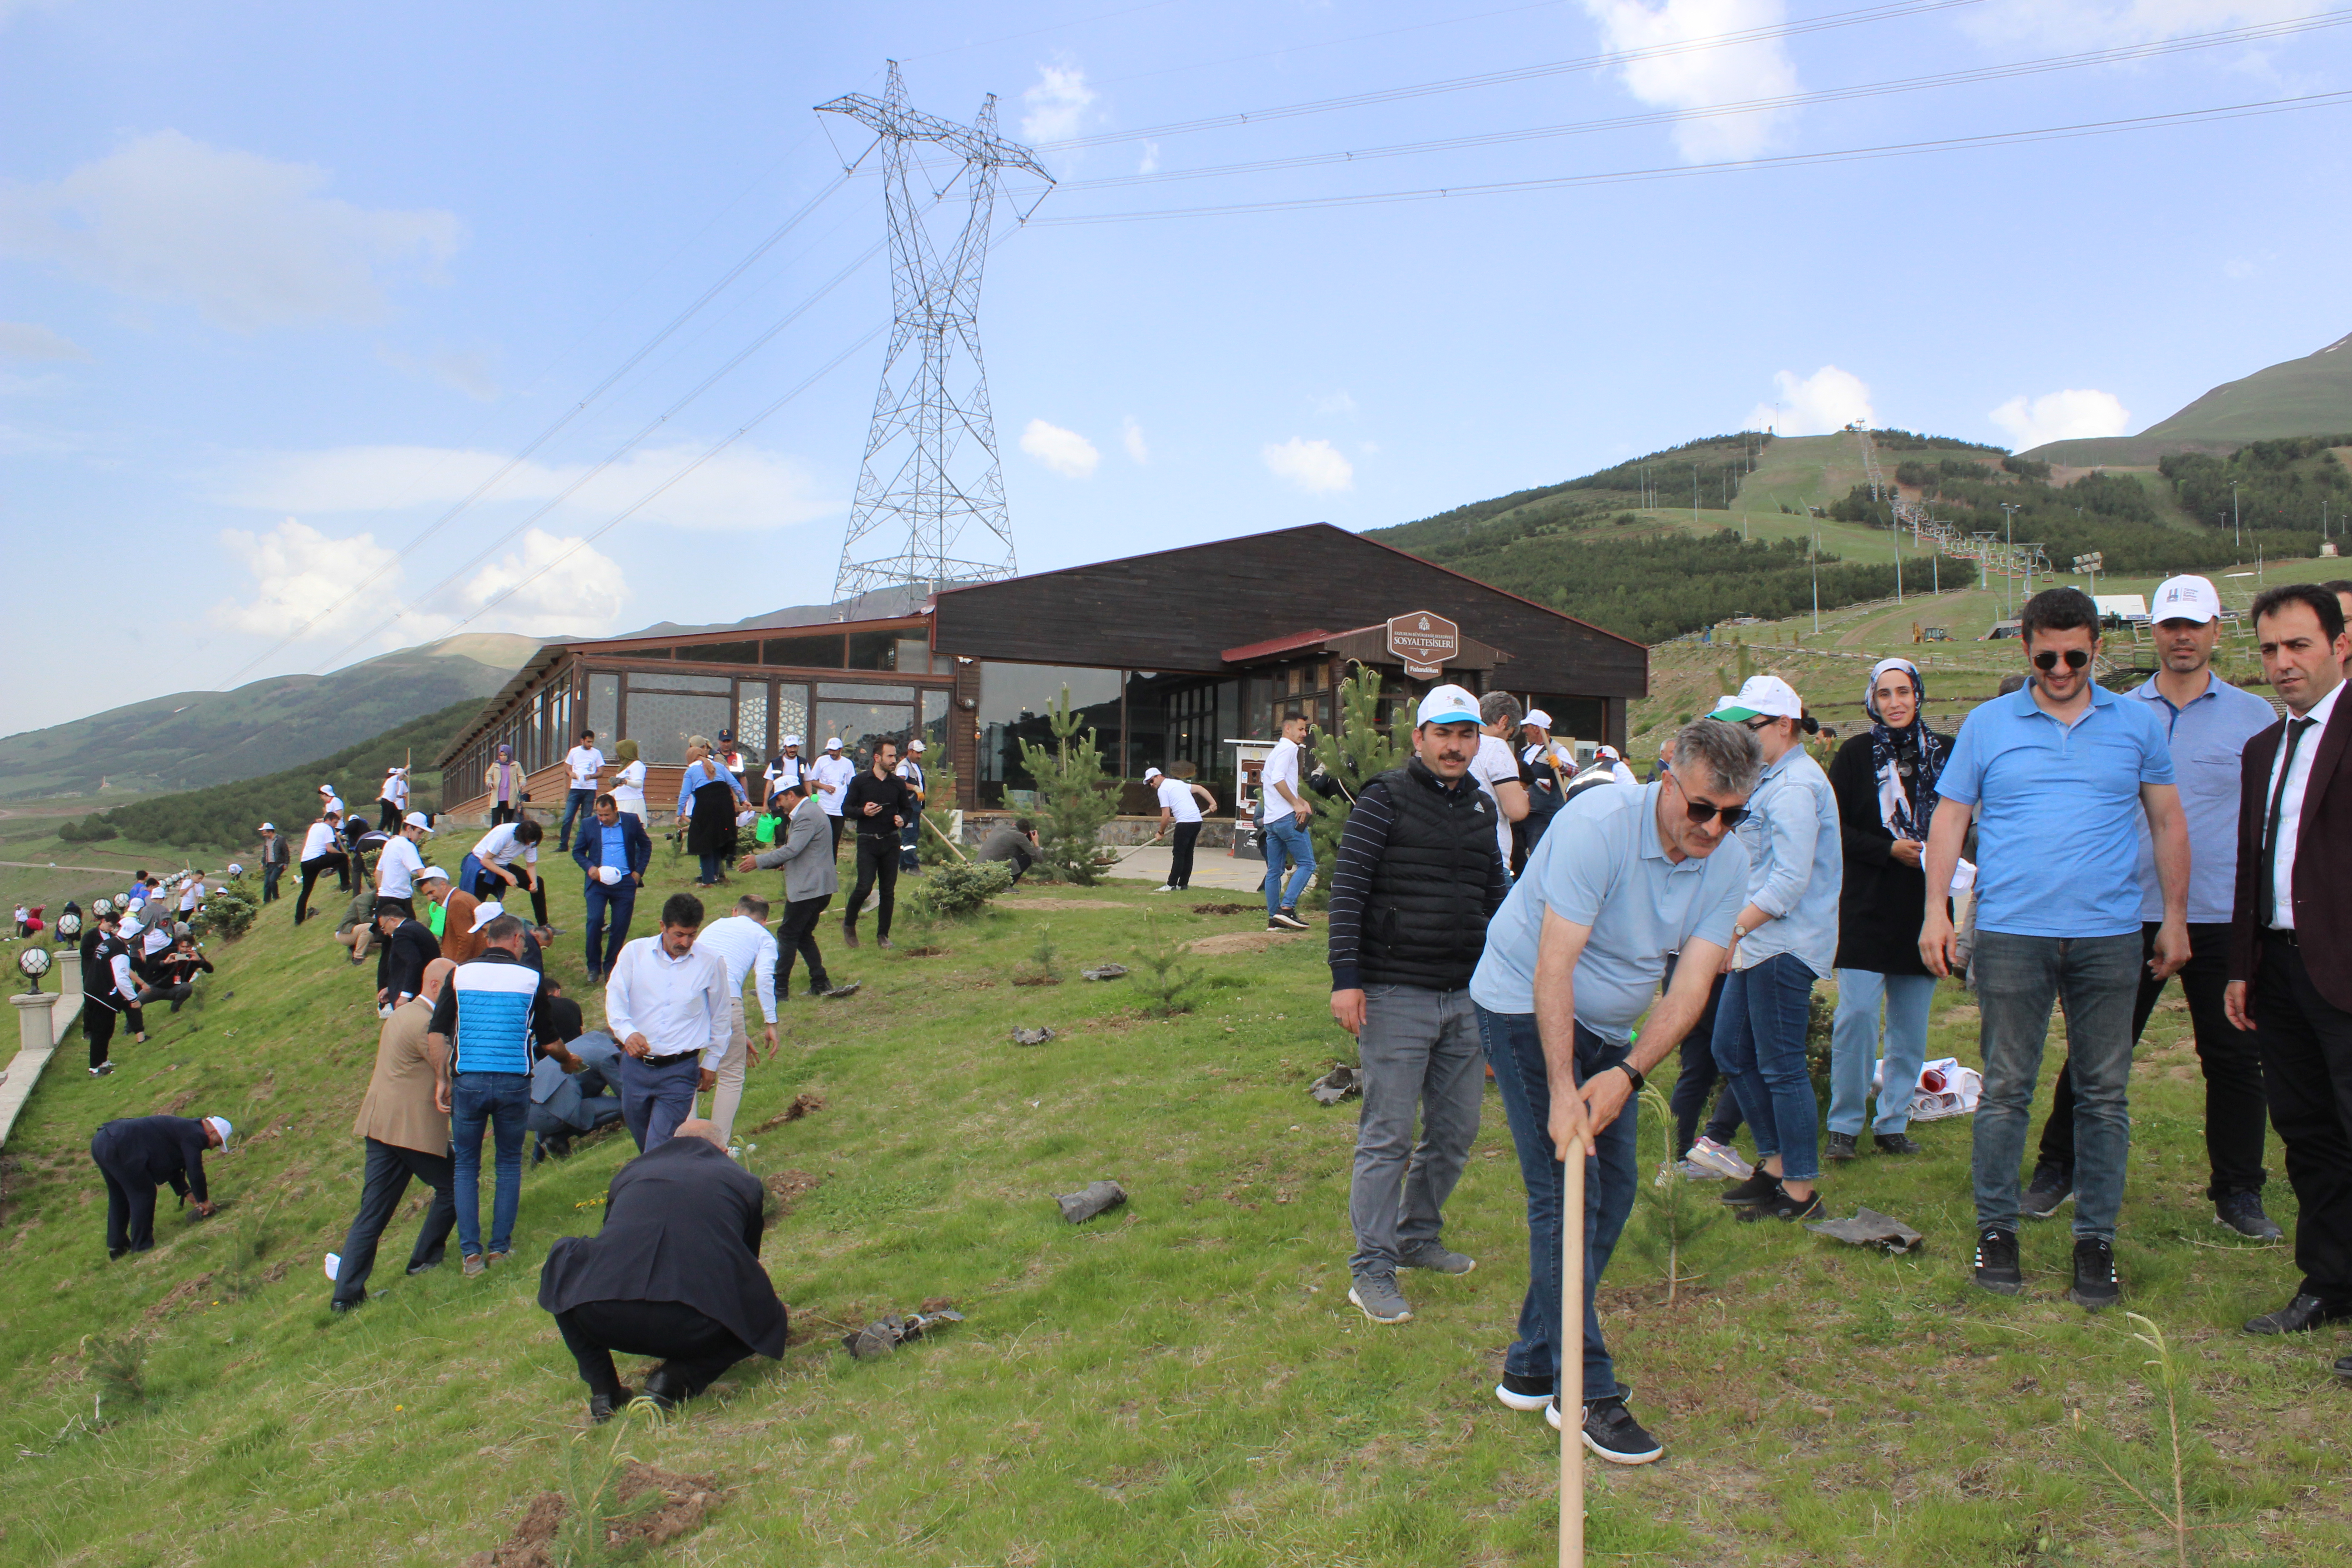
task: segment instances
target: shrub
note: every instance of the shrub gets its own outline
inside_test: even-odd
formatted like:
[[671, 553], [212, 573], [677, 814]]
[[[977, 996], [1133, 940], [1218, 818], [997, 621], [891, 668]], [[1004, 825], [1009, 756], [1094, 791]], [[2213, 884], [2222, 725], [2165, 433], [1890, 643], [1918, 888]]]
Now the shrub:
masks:
[[58, 829], [58, 836], [61, 841], [68, 843], [88, 843], [110, 840], [118, 837], [117, 829], [98, 814], [94, 813], [80, 823], [68, 821]]
[[1328, 880], [1356, 795], [1372, 778], [1402, 763], [1410, 753], [1410, 707], [1399, 704], [1392, 727], [1383, 730], [1377, 711], [1384, 679], [1377, 669], [1357, 663], [1343, 680], [1337, 700], [1338, 727], [1317, 737], [1314, 756], [1327, 775], [1339, 784], [1344, 794], [1328, 798], [1310, 793], [1307, 796], [1315, 810], [1309, 826], [1318, 864], [1313, 889], [1314, 908], [1328, 903]]
[[1010, 889], [1013, 880], [1010, 868], [1003, 862], [970, 863], [950, 861], [933, 866], [906, 897], [907, 906], [919, 919], [963, 919], [980, 911], [995, 897]]
[[194, 928], [199, 934], [215, 934], [232, 940], [241, 937], [252, 925], [259, 913], [259, 903], [255, 891], [242, 873], [209, 894], [199, 908]]

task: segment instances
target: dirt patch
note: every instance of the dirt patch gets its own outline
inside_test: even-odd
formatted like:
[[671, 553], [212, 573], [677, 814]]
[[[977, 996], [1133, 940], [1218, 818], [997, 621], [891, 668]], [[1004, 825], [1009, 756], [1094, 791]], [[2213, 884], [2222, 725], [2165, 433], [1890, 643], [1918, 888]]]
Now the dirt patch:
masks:
[[900, 956], [911, 958], [942, 956], [948, 955], [950, 950], [933, 945], [898, 949]]
[[1011, 982], [1016, 986], [1058, 985], [1062, 982], [1057, 975], [1042, 973], [1016, 974]]
[[791, 1213], [800, 1199], [822, 1184], [825, 1178], [798, 1170], [790, 1170], [767, 1175], [762, 1183], [774, 1205], [772, 1217], [781, 1217]]
[[1262, 904], [1222, 903], [1192, 905], [1192, 914], [1203, 916], [1220, 916], [1238, 914], [1263, 908]]
[[803, 1092], [796, 1097], [783, 1111], [769, 1119], [752, 1130], [755, 1134], [767, 1131], [785, 1123], [796, 1121], [825, 1108], [826, 1102], [822, 1095], [812, 1092]]
[[[716, 1486], [709, 1478], [681, 1476], [628, 1460], [617, 1483], [622, 1513], [600, 1545], [615, 1552], [659, 1547], [699, 1527], [718, 1498]], [[524, 1518], [506, 1544], [467, 1559], [467, 1568], [557, 1568], [558, 1535], [568, 1510], [563, 1495], [549, 1490], [534, 1497]]]
[[1261, 952], [1278, 944], [1297, 941], [1309, 933], [1268, 931], [1227, 933], [1197, 940], [1186, 945], [1189, 952], [1206, 955]]
[[205, 1289], [214, 1281], [210, 1274], [199, 1274], [193, 1279], [184, 1279], [164, 1292], [163, 1299], [147, 1310], [147, 1321], [151, 1323], [177, 1308], [184, 1307], [205, 1293]]
[[1963, 1005], [1951, 1008], [1944, 1016], [1943, 1023], [1955, 1026], [1979, 1023], [1980, 1018], [1980, 1009], [1975, 1005]]

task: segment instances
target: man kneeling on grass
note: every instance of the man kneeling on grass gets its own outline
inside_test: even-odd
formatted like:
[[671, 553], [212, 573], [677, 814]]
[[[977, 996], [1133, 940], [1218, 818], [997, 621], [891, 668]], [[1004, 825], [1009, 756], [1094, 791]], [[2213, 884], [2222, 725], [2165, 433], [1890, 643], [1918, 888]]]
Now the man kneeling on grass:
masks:
[[[1736, 724], [1702, 718], [1681, 730], [1671, 766], [1655, 784], [1591, 791], [1563, 806], [1488, 929], [1486, 947], [1471, 985], [1482, 1037], [1511, 1127], [1528, 1194], [1531, 1279], [1496, 1396], [1513, 1410], [1545, 1409], [1553, 1426], [1562, 1424], [1555, 1384], [1562, 1353], [1564, 1160], [1588, 1146], [1583, 1215], [1581, 1440], [1612, 1463], [1649, 1463], [1663, 1451], [1629, 1412], [1598, 1321], [1593, 1295], [1633, 1205], [1636, 1179], [1637, 1101], [1645, 1074], [1672, 1052], [1705, 1010], [1743, 900], [1749, 858], [1732, 834], [1758, 782], [1762, 758], [1755, 737]], [[1669, 954], [1681, 954], [1664, 998], [1655, 995]]]
[[[1369, 782], [1358, 795], [1338, 851], [1328, 920], [1333, 1016], [1359, 1038], [1363, 1100], [1349, 1209], [1356, 1238], [1349, 1300], [1376, 1323], [1402, 1323], [1412, 1314], [1395, 1280], [1400, 1267], [1465, 1274], [1475, 1261], [1441, 1245], [1442, 1207], [1462, 1174], [1478, 1124], [1483, 1083], [1475, 1016], [1467, 987], [1484, 947], [1486, 922], [1508, 890], [1489, 798], [1467, 774], [1482, 739], [1477, 699], [1455, 685], [1435, 687], [1419, 704], [1412, 759]], [[1423, 1138], [1412, 1136], [1418, 1110]]]
[[705, 1120], [690, 1119], [678, 1124], [673, 1136], [621, 1167], [609, 1189], [602, 1228], [594, 1237], [567, 1237], [556, 1242], [542, 1270], [538, 1305], [551, 1313], [590, 1392], [589, 1419], [600, 1424], [632, 1398], [612, 1361], [614, 1351], [662, 1359], [645, 1377], [643, 1395], [666, 1410], [697, 1395], [727, 1369], [754, 1353], [778, 1358], [785, 1346], [789, 1318], [759, 1259], [765, 1194], [761, 1183], [727, 1156], [719, 1129]]

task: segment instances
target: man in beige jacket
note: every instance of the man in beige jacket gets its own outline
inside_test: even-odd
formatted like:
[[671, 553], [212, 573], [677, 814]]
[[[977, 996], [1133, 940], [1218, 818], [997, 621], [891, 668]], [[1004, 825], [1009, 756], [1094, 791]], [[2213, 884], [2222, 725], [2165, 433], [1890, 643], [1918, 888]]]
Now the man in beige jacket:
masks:
[[330, 1309], [341, 1314], [363, 1301], [381, 1236], [405, 1195], [412, 1178], [434, 1190], [406, 1270], [415, 1275], [440, 1264], [456, 1217], [449, 1115], [435, 1107], [437, 1064], [427, 1047], [427, 1027], [436, 1001], [456, 964], [443, 957], [426, 965], [418, 994], [394, 1008], [382, 1026], [373, 1075], [352, 1131], [364, 1140], [365, 1167], [359, 1208], [338, 1261], [330, 1259], [330, 1277], [335, 1283]]

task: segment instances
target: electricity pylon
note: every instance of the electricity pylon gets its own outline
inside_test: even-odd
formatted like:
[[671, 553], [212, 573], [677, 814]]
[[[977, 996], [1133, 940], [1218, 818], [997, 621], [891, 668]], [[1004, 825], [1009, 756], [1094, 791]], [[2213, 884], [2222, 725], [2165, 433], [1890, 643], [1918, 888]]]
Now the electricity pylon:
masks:
[[[1001, 170], [1018, 170], [1053, 183], [1030, 150], [996, 135], [995, 96], [988, 96], [971, 127], [910, 110], [898, 63], [892, 61], [883, 99], [853, 93], [816, 107], [856, 119], [878, 135], [892, 264], [894, 323], [836, 579], [836, 599], [879, 588], [1002, 578], [1017, 570], [978, 334], [977, 307]], [[960, 188], [969, 202], [961, 230], [944, 248], [934, 243], [924, 216]], [[912, 151], [920, 142], [935, 143], [962, 162], [960, 172], [935, 187]]]

